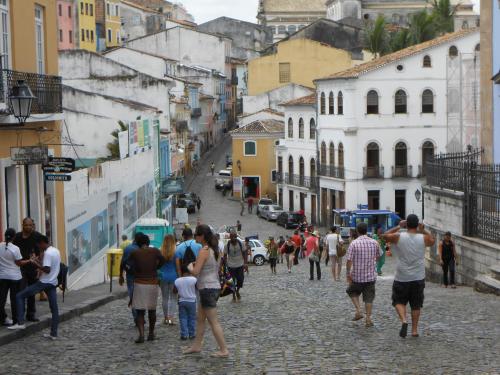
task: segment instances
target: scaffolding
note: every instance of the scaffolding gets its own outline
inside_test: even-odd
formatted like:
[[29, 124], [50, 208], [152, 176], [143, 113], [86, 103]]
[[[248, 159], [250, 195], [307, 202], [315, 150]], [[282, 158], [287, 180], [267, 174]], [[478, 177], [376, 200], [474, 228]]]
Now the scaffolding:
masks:
[[467, 146], [471, 146], [478, 149], [481, 145], [480, 140], [480, 96], [479, 92], [480, 76], [480, 63], [479, 52], [474, 53], [465, 53], [447, 57], [447, 138], [446, 153], [452, 153], [463, 152], [467, 150]]

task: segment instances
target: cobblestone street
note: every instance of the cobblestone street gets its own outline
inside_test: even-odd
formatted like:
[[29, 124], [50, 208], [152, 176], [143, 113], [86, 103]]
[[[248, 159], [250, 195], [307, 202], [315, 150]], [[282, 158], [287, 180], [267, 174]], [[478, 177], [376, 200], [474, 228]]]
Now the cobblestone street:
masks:
[[[179, 341], [179, 326], [158, 325], [156, 342], [139, 345], [133, 343], [136, 334], [125, 299], [116, 301], [83, 316], [60, 325], [60, 340], [52, 342], [36, 334], [0, 348], [2, 360], [0, 374], [279, 374], [381, 374], [500, 374], [500, 301], [497, 297], [475, 293], [471, 288], [446, 289], [428, 282], [419, 338], [398, 338], [400, 325], [390, 301], [394, 259], [388, 258], [383, 277], [379, 277], [373, 317], [375, 327], [365, 328], [363, 321], [351, 323], [353, 308], [345, 292], [346, 284], [343, 277], [341, 282], [333, 283], [329, 269], [324, 267], [322, 281], [308, 281], [309, 264], [304, 260], [288, 274], [283, 264], [278, 264], [278, 275], [272, 276], [268, 267], [251, 267], [242, 292], [242, 303], [232, 304], [229, 296], [219, 302], [219, 314], [231, 354], [228, 360], [213, 359], [208, 355], [216, 349], [215, 341], [208, 329], [203, 354], [187, 357], [181, 355], [185, 342]], [[214, 190], [212, 180], [203, 168], [202, 178], [194, 179], [190, 189], [201, 195], [203, 202], [200, 214], [201, 220], [216, 227], [223, 224], [235, 224], [239, 217], [239, 203], [229, 200]], [[262, 240], [271, 234], [284, 234], [285, 230], [246, 213], [242, 219], [244, 235], [258, 232]], [[221, 148], [212, 154], [221, 170], [224, 153]], [[195, 223], [198, 214], [189, 218]], [[205, 169], [209, 159], [200, 166]]]

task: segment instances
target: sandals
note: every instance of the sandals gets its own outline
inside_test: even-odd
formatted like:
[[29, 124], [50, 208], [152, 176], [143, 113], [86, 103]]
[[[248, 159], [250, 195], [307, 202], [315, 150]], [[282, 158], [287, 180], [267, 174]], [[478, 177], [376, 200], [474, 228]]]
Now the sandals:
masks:
[[407, 336], [408, 327], [408, 323], [402, 323], [401, 329], [399, 333], [399, 336], [403, 338], [406, 338]]
[[364, 315], [363, 317], [363, 314], [356, 314], [352, 320], [353, 321], [357, 321], [363, 319]]

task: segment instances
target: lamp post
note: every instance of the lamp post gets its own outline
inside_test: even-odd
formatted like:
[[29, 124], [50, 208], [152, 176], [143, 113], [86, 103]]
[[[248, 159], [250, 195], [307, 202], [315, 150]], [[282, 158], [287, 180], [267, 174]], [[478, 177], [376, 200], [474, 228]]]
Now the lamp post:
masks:
[[12, 113], [16, 118], [22, 127], [25, 123], [28, 117], [30, 117], [32, 104], [34, 99], [36, 99], [31, 90], [24, 80], [18, 80], [16, 85], [13, 86], [8, 97], [9, 107]]
[[415, 197], [417, 201], [422, 203], [422, 221], [424, 218], [424, 193], [422, 188], [422, 193], [418, 188], [415, 192]]

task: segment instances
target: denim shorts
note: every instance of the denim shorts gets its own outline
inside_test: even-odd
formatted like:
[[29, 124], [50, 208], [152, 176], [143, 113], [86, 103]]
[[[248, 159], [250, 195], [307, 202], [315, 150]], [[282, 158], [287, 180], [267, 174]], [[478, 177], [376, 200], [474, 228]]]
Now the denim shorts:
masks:
[[201, 307], [206, 309], [207, 308], [216, 308], [217, 306], [217, 302], [220, 296], [220, 289], [200, 289], [199, 291], [200, 301]]

